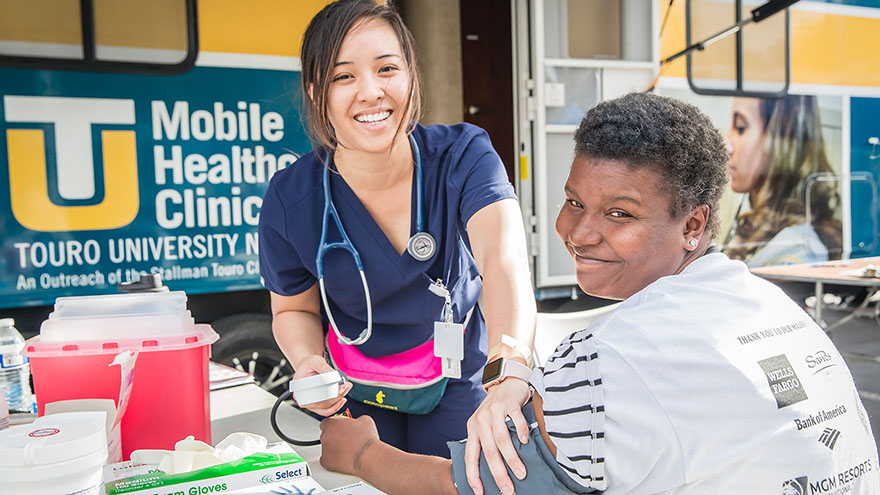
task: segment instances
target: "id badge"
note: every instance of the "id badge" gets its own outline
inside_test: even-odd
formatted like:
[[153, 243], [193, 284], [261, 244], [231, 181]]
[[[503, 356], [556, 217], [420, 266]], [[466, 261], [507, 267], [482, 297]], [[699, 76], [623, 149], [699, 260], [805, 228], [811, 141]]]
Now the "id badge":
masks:
[[463, 340], [464, 328], [462, 324], [435, 321], [434, 326], [434, 353], [437, 357], [463, 360]]
[[440, 357], [442, 366], [442, 376], [452, 378], [461, 378], [461, 362], [463, 358], [463, 337], [464, 329], [462, 324], [442, 322], [435, 322], [434, 343], [434, 352], [435, 356]]

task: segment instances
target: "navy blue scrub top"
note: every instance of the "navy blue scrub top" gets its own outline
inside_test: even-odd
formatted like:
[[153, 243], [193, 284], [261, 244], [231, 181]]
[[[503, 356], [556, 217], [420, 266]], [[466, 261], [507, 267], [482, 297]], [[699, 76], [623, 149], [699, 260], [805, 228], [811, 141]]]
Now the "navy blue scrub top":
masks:
[[[390, 355], [416, 347], [433, 337], [433, 322], [441, 319], [444, 300], [428, 291], [429, 284], [439, 278], [450, 288], [455, 321], [460, 323], [477, 301], [481, 288], [478, 270], [469, 248], [466, 225], [473, 214], [489, 204], [516, 196], [504, 168], [485, 131], [473, 125], [464, 123], [455, 125], [417, 126], [413, 133], [420, 150], [424, 184], [423, 221], [426, 229], [437, 240], [438, 248], [433, 257], [421, 263], [405, 252], [399, 255], [384, 233], [341, 176], [330, 173], [331, 193], [344, 228], [361, 257], [373, 304], [373, 336], [357, 349], [371, 357]], [[317, 282], [315, 258], [320, 239], [324, 200], [322, 185], [323, 162], [312, 151], [272, 177], [262, 205], [259, 225], [260, 265], [264, 286], [272, 292], [287, 296], [303, 293]], [[350, 254], [346, 250], [334, 249], [326, 253], [324, 260], [324, 282], [329, 304], [342, 333], [353, 340], [366, 325], [366, 304], [360, 277]], [[463, 377], [484, 365], [486, 348], [485, 323], [477, 310], [466, 330]], [[416, 181], [413, 173], [411, 234], [416, 232]], [[331, 220], [328, 229], [328, 243], [342, 239]], [[324, 332], [328, 322], [324, 315]]]

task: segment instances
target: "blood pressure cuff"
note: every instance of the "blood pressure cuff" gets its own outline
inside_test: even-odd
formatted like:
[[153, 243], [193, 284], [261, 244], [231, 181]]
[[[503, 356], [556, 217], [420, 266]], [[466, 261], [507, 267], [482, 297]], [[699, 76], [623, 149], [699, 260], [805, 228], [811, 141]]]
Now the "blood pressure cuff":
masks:
[[[507, 467], [508, 474], [514, 485], [515, 494], [591, 494], [600, 492], [581, 486], [572, 479], [557, 462], [544, 441], [537, 424], [531, 400], [521, 409], [529, 426], [529, 443], [523, 444], [519, 441], [515, 428], [511, 420], [506, 421], [512, 441], [518, 455], [526, 468], [527, 476], [522, 480], [517, 479], [509, 467]], [[465, 462], [465, 440], [448, 442], [451, 453], [453, 479], [460, 495], [474, 495], [467, 481]], [[480, 458], [480, 479], [486, 494], [500, 493], [482, 452]]]

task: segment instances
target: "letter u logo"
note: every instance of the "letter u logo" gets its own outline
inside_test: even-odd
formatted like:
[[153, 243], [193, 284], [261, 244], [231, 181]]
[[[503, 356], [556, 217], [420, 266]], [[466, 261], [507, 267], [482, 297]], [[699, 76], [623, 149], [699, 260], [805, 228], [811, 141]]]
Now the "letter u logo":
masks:
[[[99, 204], [80, 206], [61, 206], [50, 199], [44, 130], [38, 129], [7, 129], [10, 194], [13, 214], [21, 225], [31, 230], [48, 232], [114, 229], [130, 224], [138, 214], [139, 204], [135, 132], [130, 130], [101, 130], [101, 151], [103, 160], [104, 198]], [[7, 122], [54, 124], [58, 193], [64, 199], [87, 200], [95, 196], [95, 183], [91, 133], [91, 124], [134, 124], [134, 100], [11, 96], [4, 96], [4, 109]]]

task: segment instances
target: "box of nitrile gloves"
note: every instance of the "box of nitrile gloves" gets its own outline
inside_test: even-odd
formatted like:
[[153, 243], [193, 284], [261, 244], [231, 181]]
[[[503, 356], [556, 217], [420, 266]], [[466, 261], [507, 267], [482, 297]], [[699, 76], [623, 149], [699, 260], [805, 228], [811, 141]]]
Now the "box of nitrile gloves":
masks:
[[269, 445], [266, 451], [252, 454], [237, 460], [202, 469], [176, 474], [168, 474], [158, 469], [158, 465], [146, 464], [134, 464], [130, 461], [107, 465], [104, 469], [105, 490], [107, 495], [137, 494], [142, 495], [190, 495], [227, 494], [238, 490], [285, 481], [291, 481], [308, 477], [310, 473], [308, 464], [286, 444], [277, 443]]

